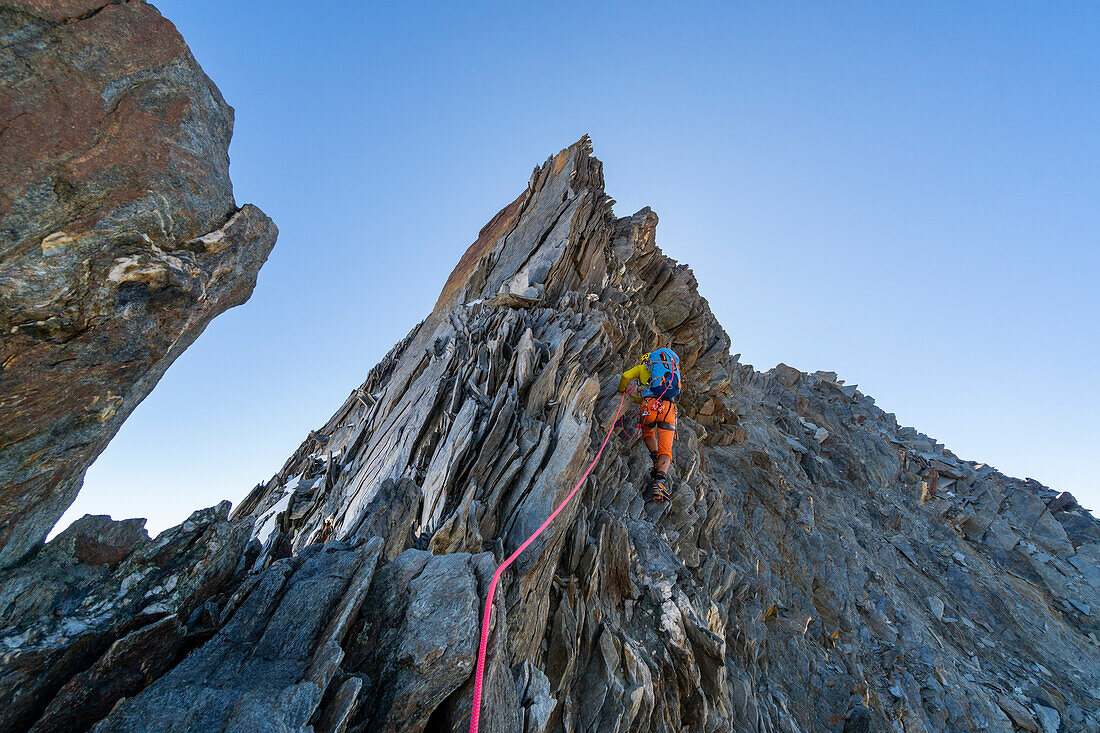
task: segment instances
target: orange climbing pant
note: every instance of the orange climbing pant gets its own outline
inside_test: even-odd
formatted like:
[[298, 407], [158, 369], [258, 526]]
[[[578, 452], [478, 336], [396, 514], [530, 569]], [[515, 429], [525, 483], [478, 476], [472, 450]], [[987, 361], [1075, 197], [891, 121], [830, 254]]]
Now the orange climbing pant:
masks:
[[671, 459], [673, 444], [676, 432], [676, 406], [672, 401], [653, 398], [646, 398], [642, 406], [642, 436], [647, 439], [656, 436], [658, 447], [658, 455], [667, 455]]

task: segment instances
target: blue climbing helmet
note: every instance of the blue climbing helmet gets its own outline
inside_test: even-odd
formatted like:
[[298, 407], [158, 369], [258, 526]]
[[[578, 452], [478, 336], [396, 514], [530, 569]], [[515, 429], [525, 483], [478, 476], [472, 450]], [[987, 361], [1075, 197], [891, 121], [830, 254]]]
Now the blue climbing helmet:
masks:
[[675, 352], [668, 348], [660, 348], [643, 357], [642, 361], [647, 367], [651, 376], [649, 383], [643, 392], [643, 397], [654, 397], [675, 401], [681, 392], [681, 384], [679, 368], [679, 358]]

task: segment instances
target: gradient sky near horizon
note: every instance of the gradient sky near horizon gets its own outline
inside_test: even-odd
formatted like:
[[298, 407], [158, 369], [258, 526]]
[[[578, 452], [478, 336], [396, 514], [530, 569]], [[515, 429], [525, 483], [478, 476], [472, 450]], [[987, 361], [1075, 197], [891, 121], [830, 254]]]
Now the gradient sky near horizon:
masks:
[[1100, 4], [1083, 2], [779, 3], [242, 3], [157, 1], [236, 112], [231, 169], [237, 201], [257, 203], [282, 232], [250, 302], [219, 317], [172, 367], [87, 474], [85, 487], [58, 528], [87, 512], [146, 517], [155, 533], [226, 497], [237, 503], [257, 482], [274, 475], [311, 429], [321, 426], [374, 364], [430, 310], [447, 275], [483, 224], [522, 190], [534, 165], [589, 132], [620, 217], [649, 204], [659, 213], [658, 242], [667, 254], [689, 264], [743, 361], [765, 370], [781, 361], [805, 370], [835, 370], [899, 418], [943, 442], [959, 455], [1061, 489], [1100, 510], [1100, 398]]

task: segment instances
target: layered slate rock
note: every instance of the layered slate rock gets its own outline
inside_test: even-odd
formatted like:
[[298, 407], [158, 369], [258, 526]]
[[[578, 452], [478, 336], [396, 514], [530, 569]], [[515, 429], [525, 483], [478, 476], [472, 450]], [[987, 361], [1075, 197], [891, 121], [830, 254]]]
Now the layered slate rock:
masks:
[[[673, 467], [675, 499], [664, 517], [644, 506], [641, 491], [649, 461], [644, 445], [618, 436], [578, 499], [505, 575], [495, 617], [483, 731], [1002, 730], [1044, 708], [1056, 711], [1069, 730], [1098, 725], [1100, 662], [1096, 638], [1096, 521], [1070, 498], [955, 456], [942, 445], [897, 421], [833, 372], [807, 374], [785, 364], [766, 374], [739, 363], [688, 269], [667, 258], [655, 245], [656, 215], [649, 209], [617, 219], [603, 190], [602, 171], [585, 138], [536, 169], [526, 190], [487, 225], [448, 280], [433, 312], [376, 367], [327, 424], [314, 431], [274, 478], [256, 489], [236, 511], [256, 519], [257, 570], [325, 540], [386, 536], [392, 561], [378, 576], [398, 578], [365, 606], [357, 625], [376, 634], [345, 639], [351, 665], [345, 673], [360, 680], [347, 730], [466, 730], [471, 684], [452, 673], [469, 655], [469, 630], [453, 623], [455, 583], [441, 581], [435, 608], [414, 628], [401, 626], [401, 604], [432, 597], [407, 580], [427, 560], [491, 551], [499, 561], [523, 541], [579, 478], [613, 417], [618, 373], [651, 348], [668, 344], [682, 356], [685, 386]], [[394, 667], [394, 646], [431, 636], [438, 652]], [[422, 691], [422, 707], [395, 719], [388, 713], [410, 685]], [[424, 722], [445, 679], [453, 690]]]
[[274, 224], [255, 206], [236, 207], [229, 178], [228, 150], [234, 113], [202, 70], [173, 26], [144, 1], [6, 0], [0, 6], [0, 567], [10, 566], [37, 546], [75, 497], [86, 469], [174, 360], [217, 314], [248, 299], [277, 234]]
[[237, 606], [225, 626], [211, 639], [138, 697], [122, 702], [109, 717], [94, 728], [98, 731], [213, 731], [306, 731], [344, 657], [340, 643], [369, 590], [383, 542], [378, 537], [366, 543], [314, 545], [294, 558], [279, 563], [244, 584], [230, 604]]
[[214, 507], [196, 512], [185, 522], [150, 540], [143, 528], [144, 520], [111, 521], [108, 517], [87, 515], [55, 538], [32, 558], [0, 574], [0, 729], [50, 731], [80, 731], [106, 714], [118, 699], [135, 694], [170, 669], [190, 649], [208, 639], [220, 626], [224, 603], [241, 582], [257, 553], [246, 553], [253, 523], [247, 519], [228, 520], [229, 502]]
[[[226, 523], [241, 540], [217, 555], [235, 567], [188, 618], [170, 608], [195, 606], [182, 598], [149, 620], [140, 605], [102, 606], [133, 622], [67, 667], [20, 724], [50, 731], [54, 715], [94, 684], [108, 700], [70, 729], [122, 730], [467, 731], [482, 602], [496, 565], [526, 539], [580, 478], [613, 421], [619, 372], [655, 346], [669, 345], [682, 356], [684, 384], [672, 472], [675, 499], [665, 510], [644, 504], [642, 490], [650, 459], [642, 443], [618, 432], [575, 500], [503, 576], [490, 629], [481, 730], [493, 733], [589, 731], [829, 731], [1090, 730], [1100, 726], [1100, 657], [1095, 616], [1100, 599], [1100, 524], [1072, 498], [962, 458], [878, 408], [872, 399], [831, 372], [806, 373], [784, 364], [765, 374], [739, 363], [689, 269], [663, 255], [655, 240], [657, 217], [649, 208], [618, 219], [603, 188], [602, 170], [586, 137], [536, 168], [526, 189], [482, 230], [446, 283], [434, 310], [374, 368], [326, 424], [313, 431], [273, 478], [255, 488]], [[88, 562], [102, 562], [99, 582], [125, 582], [135, 527], [88, 518], [77, 536], [54, 540], [73, 570], [46, 570], [27, 562], [8, 572], [86, 574]], [[55, 604], [21, 627], [33, 633], [72, 614]], [[169, 662], [156, 665], [142, 647], [174, 648]], [[22, 654], [22, 638], [0, 640]]]

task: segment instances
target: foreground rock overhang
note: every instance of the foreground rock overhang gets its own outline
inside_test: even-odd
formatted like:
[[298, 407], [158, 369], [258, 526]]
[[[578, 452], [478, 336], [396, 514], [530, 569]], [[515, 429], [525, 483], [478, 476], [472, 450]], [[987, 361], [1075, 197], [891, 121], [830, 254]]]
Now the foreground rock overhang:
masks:
[[278, 233], [274, 224], [254, 205], [236, 206], [229, 177], [228, 151], [234, 112], [200, 68], [172, 24], [145, 2], [6, 0], [0, 3], [0, 438], [0, 568], [11, 565], [36, 548], [77, 495], [85, 471], [174, 360], [220, 312], [247, 300]]

